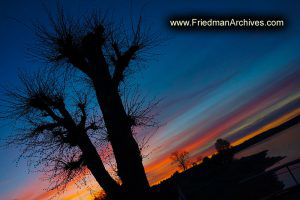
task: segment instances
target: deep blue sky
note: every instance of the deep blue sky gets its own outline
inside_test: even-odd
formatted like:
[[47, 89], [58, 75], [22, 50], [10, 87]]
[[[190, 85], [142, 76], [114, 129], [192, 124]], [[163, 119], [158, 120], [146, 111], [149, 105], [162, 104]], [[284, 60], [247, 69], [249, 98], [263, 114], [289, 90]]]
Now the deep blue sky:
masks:
[[[300, 58], [300, 1], [226, 1], [220, 0], [210, 1], [176, 0], [128, 1], [68, 0], [62, 2], [67, 13], [71, 15], [80, 16], [96, 9], [109, 11], [116, 20], [122, 19], [126, 22], [131, 14], [135, 20], [141, 15], [145, 24], [150, 27], [157, 33], [169, 39], [154, 51], [161, 55], [150, 57], [146, 63], [148, 68], [136, 75], [134, 81], [139, 82], [142, 90], [150, 96], [165, 97], [159, 119], [167, 123], [158, 133], [153, 142], [162, 145], [168, 145], [168, 148], [161, 150], [151, 159], [146, 164], [151, 166], [151, 162], [157, 162], [163, 160], [172, 150], [186, 148], [192, 151], [195, 155], [210, 148], [216, 138], [222, 136], [234, 141], [248, 134], [249, 130], [254, 131], [280, 115], [299, 107], [299, 93], [300, 83], [298, 79]], [[28, 55], [27, 48], [34, 46], [34, 34], [30, 29], [32, 22], [38, 20], [42, 23], [48, 23], [45, 7], [55, 13], [55, 1], [40, 1], [36, 0], [20, 1], [13, 0], [7, 1], [2, 0], [0, 4], [0, 85], [18, 85], [17, 74], [18, 69], [33, 71], [39, 68], [43, 64]], [[182, 15], [190, 13], [203, 13], [215, 15], [237, 14], [273, 15], [284, 16], [287, 20], [287, 27], [281, 31], [275, 32], [262, 32], [258, 31], [238, 32], [234, 31], [222, 32], [174, 32], [168, 26], [168, 16]], [[23, 189], [34, 183], [35, 175], [26, 175], [26, 167], [22, 162], [20, 167], [15, 167], [13, 160], [18, 153], [13, 150], [0, 151], [1, 162], [0, 169], [0, 196], [11, 198], [19, 196], [24, 194]], [[13, 133], [9, 131], [9, 126], [0, 125], [1, 138]], [[149, 167], [151, 176], [160, 175], [164, 172], [156, 172], [154, 167]], [[43, 191], [36, 191], [29, 199]], [[198, 140], [203, 142], [192, 144]], [[264, 122], [259, 124], [258, 119]]]

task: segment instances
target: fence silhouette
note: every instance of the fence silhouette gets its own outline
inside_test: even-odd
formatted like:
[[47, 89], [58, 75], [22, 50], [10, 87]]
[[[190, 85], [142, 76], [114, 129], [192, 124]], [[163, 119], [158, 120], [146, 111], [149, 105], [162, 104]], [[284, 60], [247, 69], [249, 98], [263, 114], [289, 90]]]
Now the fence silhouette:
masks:
[[300, 158], [295, 160], [294, 160], [281, 165], [261, 173], [247, 178], [239, 182], [239, 184], [242, 184], [265, 175], [268, 174], [275, 174], [285, 185], [284, 189], [279, 191], [276, 191], [265, 198], [263, 199], [268, 199], [271, 197], [277, 196], [283, 193], [286, 193], [291, 188], [297, 187], [299, 186], [300, 178]]

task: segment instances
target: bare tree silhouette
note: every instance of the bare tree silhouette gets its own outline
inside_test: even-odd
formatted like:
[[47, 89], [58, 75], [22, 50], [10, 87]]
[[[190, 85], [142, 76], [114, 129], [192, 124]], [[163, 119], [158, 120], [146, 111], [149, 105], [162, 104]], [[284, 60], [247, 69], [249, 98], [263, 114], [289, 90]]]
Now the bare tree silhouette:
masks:
[[9, 90], [6, 94], [7, 115], [18, 120], [23, 120], [24, 126], [17, 134], [8, 139], [8, 144], [16, 144], [23, 147], [21, 157], [28, 158], [28, 163], [33, 165], [42, 171], [47, 173], [51, 184], [50, 189], [62, 189], [80, 173], [86, 173], [85, 167], [87, 167], [99, 183], [108, 194], [119, 191], [119, 187], [106, 170], [95, 146], [101, 146], [105, 141], [106, 136], [102, 118], [99, 116], [89, 116], [90, 112], [87, 97], [87, 95], [82, 95], [73, 101], [73, 106], [68, 103], [65, 86], [64, 84], [60, 84], [54, 76], [45, 77], [44, 73], [37, 73], [32, 76], [22, 76], [20, 77], [24, 87], [16, 90]]
[[[23, 77], [24, 90], [9, 91], [10, 100], [5, 100], [12, 115], [17, 119], [23, 118], [27, 120], [28, 128], [12, 139], [11, 143], [26, 146], [22, 155], [37, 159], [36, 165], [42, 164], [50, 168], [48, 172], [52, 171], [52, 179], [55, 179], [54, 188], [59, 187], [73, 179], [75, 175], [86, 166], [106, 193], [108, 198], [115, 199], [129, 198], [134, 199], [139, 199], [149, 192], [149, 185], [142, 162], [141, 149], [146, 145], [148, 138], [144, 138], [140, 146], [134, 136], [136, 126], [155, 126], [151, 112], [157, 102], [145, 105], [146, 101], [142, 96], [138, 95], [127, 98], [124, 91], [126, 76], [138, 69], [138, 63], [148, 56], [147, 51], [157, 44], [157, 38], [153, 35], [148, 35], [148, 31], [143, 32], [141, 28], [141, 18], [136, 27], [132, 26], [130, 31], [122, 30], [97, 14], [93, 14], [83, 19], [75, 20], [64, 15], [63, 9], [59, 7], [57, 17], [49, 16], [53, 29], [40, 25], [36, 26], [39, 45], [35, 48], [34, 55], [45, 60], [53, 65], [52, 71], [59, 71], [59, 66], [68, 71], [73, 69], [84, 75], [91, 85], [91, 89], [95, 94], [100, 112], [93, 116], [92, 120], [88, 117], [87, 98], [80, 95], [79, 101], [68, 108], [69, 103], [64, 92], [64, 82], [61, 87], [55, 79], [49, 80], [39, 75], [28, 79]], [[95, 141], [102, 142], [109, 141], [114, 157], [117, 174], [121, 181], [121, 185], [116, 182], [105, 168], [103, 161], [97, 151]]]
[[188, 168], [189, 162], [190, 156], [189, 158], [189, 153], [185, 151], [181, 152], [175, 151], [177, 152], [173, 152], [170, 157], [173, 162], [177, 164], [179, 168], [180, 168], [184, 171]]

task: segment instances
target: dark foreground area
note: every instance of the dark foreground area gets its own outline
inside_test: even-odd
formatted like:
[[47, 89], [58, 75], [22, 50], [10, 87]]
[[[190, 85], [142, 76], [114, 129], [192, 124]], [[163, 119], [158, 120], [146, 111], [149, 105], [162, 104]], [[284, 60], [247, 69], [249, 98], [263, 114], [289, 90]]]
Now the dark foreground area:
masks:
[[299, 185], [296, 179], [296, 186], [284, 190], [284, 185], [275, 174], [277, 170], [272, 170], [266, 173], [266, 169], [270, 167], [284, 158], [280, 156], [274, 157], [267, 157], [267, 150], [260, 152], [256, 154], [238, 159], [233, 158], [235, 154], [253, 145], [295, 125], [300, 122], [300, 116], [298, 116], [278, 126], [250, 139], [239, 145], [220, 152], [210, 158], [204, 158], [202, 163], [195, 166], [181, 173], [176, 172], [168, 179], [163, 181], [159, 184], [152, 187], [153, 191], [161, 196], [161, 199], [173, 199], [194, 200], [203, 199], [208, 200], [231, 199], [241, 199], [245, 200], [266, 199], [274, 200], [285, 199], [300, 199]]
[[220, 153], [211, 158], [204, 159], [202, 163], [187, 170], [181, 173], [176, 173], [170, 178], [153, 187], [152, 188], [155, 193], [159, 193], [162, 199], [179, 199], [194, 200], [203, 199], [207, 200], [228, 199], [240, 199], [247, 200], [260, 199], [268, 196], [271, 194], [281, 190], [284, 188], [284, 184], [278, 180], [277, 176], [273, 173], [264, 173], [266, 169], [285, 157], [267, 157], [267, 150], [254, 155], [238, 159], [233, 158], [234, 154], [232, 150], [228, 150]]

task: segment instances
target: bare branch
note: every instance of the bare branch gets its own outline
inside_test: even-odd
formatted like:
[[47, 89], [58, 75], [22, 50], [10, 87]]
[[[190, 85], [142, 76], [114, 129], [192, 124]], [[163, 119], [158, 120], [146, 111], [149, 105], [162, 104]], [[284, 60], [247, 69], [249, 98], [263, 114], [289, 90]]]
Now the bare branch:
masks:
[[44, 77], [50, 73], [40, 73], [31, 75], [21, 74], [20, 77], [24, 87], [13, 90], [6, 90], [7, 95], [3, 102], [3, 114], [14, 120], [24, 119], [22, 126], [18, 130], [18, 134], [13, 135], [6, 140], [6, 146], [15, 146], [22, 151], [18, 160], [23, 159], [27, 160], [29, 167], [45, 173], [45, 178], [51, 182], [49, 189], [64, 189], [69, 182], [75, 179], [82, 173], [86, 173], [85, 162], [81, 149], [79, 148], [80, 134], [99, 135], [98, 137], [90, 137], [95, 140], [94, 144], [101, 145], [98, 141], [102, 133], [99, 132], [101, 122], [97, 123], [95, 119], [87, 119], [87, 96], [82, 97], [84, 100], [74, 106], [82, 112], [80, 118], [73, 112], [68, 111], [66, 103], [67, 99], [67, 95], [64, 90], [66, 86], [59, 86], [60, 83], [52, 73], [52, 78]]

